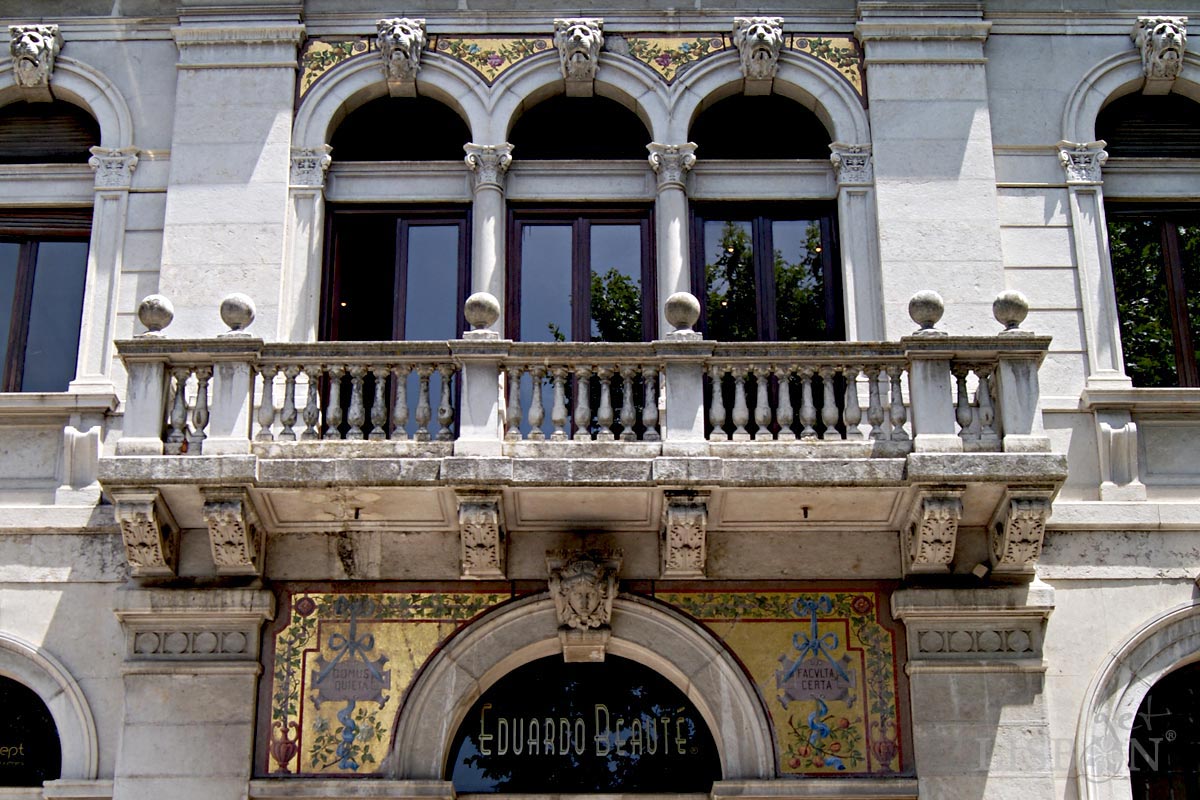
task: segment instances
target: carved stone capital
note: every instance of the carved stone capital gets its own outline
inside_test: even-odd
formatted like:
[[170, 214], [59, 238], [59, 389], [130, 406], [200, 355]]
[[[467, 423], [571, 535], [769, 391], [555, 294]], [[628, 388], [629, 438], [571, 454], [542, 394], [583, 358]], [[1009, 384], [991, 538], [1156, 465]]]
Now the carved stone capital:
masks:
[[922, 492], [914, 503], [907, 528], [901, 536], [905, 570], [909, 573], [947, 573], [954, 558], [958, 527], [963, 509], [960, 490], [948, 491]]
[[648, 160], [651, 167], [658, 176], [658, 186], [660, 190], [667, 187], [684, 188], [684, 175], [693, 168], [696, 162], [695, 152], [698, 146], [691, 142], [674, 145], [653, 142], [647, 145], [649, 153]]
[[739, 52], [741, 70], [745, 80], [745, 95], [763, 95], [770, 94], [773, 81], [777, 71], [780, 52], [783, 45], [783, 17], [735, 17], [733, 28], [733, 41]]
[[138, 148], [133, 147], [113, 149], [95, 146], [90, 148], [91, 156], [88, 161], [95, 173], [95, 188], [100, 189], [129, 189], [131, 185], [132, 175], [138, 163]]
[[211, 550], [217, 573], [223, 575], [262, 575], [265, 545], [265, 534], [248, 492], [243, 489], [213, 489], [203, 491], [204, 498], [203, 515], [208, 527]]
[[1088, 143], [1075, 143], [1061, 140], [1058, 144], [1060, 162], [1066, 173], [1067, 184], [1098, 184], [1102, 182], [1101, 168], [1109, 156], [1104, 149], [1106, 142], [1101, 140]]
[[707, 495], [697, 495], [693, 493], [668, 494], [664, 501], [662, 516], [661, 543], [661, 573], [663, 578], [692, 578], [704, 576], [707, 551], [706, 533], [707, 527]]
[[389, 88], [390, 96], [416, 97], [416, 78], [421, 66], [420, 62], [427, 43], [425, 20], [416, 18], [385, 18], [377, 21], [377, 46], [382, 58], [383, 72]]
[[1186, 46], [1188, 17], [1143, 16], [1137, 18], [1131, 32], [1131, 38], [1141, 53], [1143, 69], [1146, 80], [1142, 92], [1149, 95], [1164, 95], [1170, 92], [1174, 82], [1181, 73]]
[[1050, 515], [1052, 492], [1040, 490], [1015, 490], [1008, 492], [994, 514], [988, 528], [993, 572], [999, 574], [1032, 574], [1042, 550], [1046, 522]]
[[462, 495], [458, 501], [458, 515], [460, 535], [461, 573], [464, 578], [504, 578], [506, 568], [505, 535], [499, 494], [486, 495]]
[[608, 551], [554, 551], [547, 554], [548, 581], [550, 593], [554, 602], [560, 627], [582, 631], [610, 627], [613, 603], [617, 590], [617, 575], [621, 561], [620, 553]]
[[834, 167], [839, 186], [854, 185], [869, 185], [873, 183], [873, 173], [872, 148], [871, 144], [851, 144], [840, 142], [835, 142], [829, 145], [831, 152], [830, 159]]
[[44, 25], [23, 25], [9, 26], [10, 38], [10, 52], [13, 60], [14, 80], [27, 102], [51, 102], [53, 98], [50, 87], [55, 61], [63, 46], [63, 41], [58, 24]]
[[319, 187], [324, 187], [327, 173], [332, 161], [331, 155], [332, 149], [329, 145], [324, 145], [314, 148], [292, 148], [290, 164], [290, 184], [294, 186]]
[[505, 174], [512, 162], [513, 145], [506, 143], [491, 145], [484, 145], [469, 143], [464, 145], [466, 166], [475, 173], [475, 185], [477, 189], [487, 185], [503, 190]]
[[186, 671], [197, 663], [236, 662], [255, 669], [259, 655], [261, 623], [274, 617], [274, 598], [270, 592], [259, 589], [207, 587], [203, 589], [180, 589], [154, 588], [120, 592], [114, 610], [125, 631], [126, 641], [125, 661], [156, 671]]
[[588, 97], [593, 96], [595, 76], [597, 72], [599, 55], [604, 42], [603, 32], [603, 20], [599, 18], [558, 18], [553, 20], [554, 33], [553, 40], [559, 54], [560, 66], [565, 83], [566, 95]]
[[172, 576], [176, 574], [178, 556], [179, 530], [157, 489], [117, 491], [113, 493], [114, 515], [120, 528], [128, 562], [135, 577], [161, 576]]

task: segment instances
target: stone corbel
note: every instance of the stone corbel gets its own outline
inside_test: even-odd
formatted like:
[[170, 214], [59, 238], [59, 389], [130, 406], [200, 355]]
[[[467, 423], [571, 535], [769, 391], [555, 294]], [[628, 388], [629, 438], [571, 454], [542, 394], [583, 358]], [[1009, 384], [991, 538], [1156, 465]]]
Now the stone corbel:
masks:
[[553, 42], [559, 54], [561, 69], [565, 85], [565, 92], [568, 97], [591, 97], [594, 93], [594, 83], [598, 68], [599, 55], [604, 42], [603, 32], [603, 20], [599, 18], [558, 18], [553, 20]]
[[913, 504], [907, 527], [902, 533], [901, 539], [904, 567], [907, 574], [945, 574], [950, 572], [955, 553], [958, 528], [963, 509], [961, 488], [920, 492]]
[[461, 574], [463, 578], [504, 579], [506, 571], [506, 540], [500, 494], [482, 494], [478, 495], [460, 495], [458, 499], [458, 514], [460, 537]]
[[1098, 435], [1100, 474], [1100, 497], [1102, 501], [1143, 501], [1147, 498], [1145, 486], [1140, 480], [1137, 424], [1130, 419], [1128, 413], [1110, 412], [1108, 420], [1098, 419]]
[[27, 25], [9, 26], [10, 38], [10, 52], [12, 57], [15, 83], [27, 102], [52, 102], [51, 81], [56, 59], [64, 45], [58, 24], [45, 25]]
[[512, 162], [513, 145], [506, 143], [491, 145], [483, 145], [469, 143], [464, 145], [466, 166], [475, 174], [475, 188], [493, 187], [503, 191], [505, 174]]
[[203, 515], [208, 527], [212, 556], [218, 575], [262, 575], [265, 552], [265, 532], [250, 496], [244, 488], [230, 489], [202, 489], [204, 498]]
[[1102, 183], [1102, 166], [1107, 161], [1108, 155], [1104, 148], [1107, 144], [1102, 140], [1086, 143], [1069, 142], [1064, 140], [1058, 143], [1059, 157], [1066, 174], [1067, 185], [1090, 185]]
[[100, 190], [128, 190], [131, 186], [133, 172], [137, 167], [139, 149], [135, 147], [113, 149], [95, 146], [90, 148], [91, 156], [88, 161], [95, 173], [95, 189]]
[[417, 93], [416, 78], [421, 66], [421, 57], [427, 45], [426, 19], [402, 18], [386, 18], [377, 21], [377, 46], [382, 58], [383, 71], [391, 97], [415, 97]]
[[707, 494], [685, 492], [681, 493], [668, 493], [664, 499], [661, 534], [661, 574], [663, 578], [693, 578], [704, 577], [707, 551]]
[[1141, 54], [1145, 82], [1141, 92], [1146, 95], [1164, 95], [1169, 94], [1182, 69], [1186, 47], [1188, 17], [1169, 17], [1143, 16], [1136, 19], [1130, 36]]
[[176, 574], [179, 548], [179, 529], [157, 489], [142, 490], [124, 490], [113, 492], [114, 514], [121, 531], [127, 559], [134, 577], [172, 576]]
[[773, 81], [778, 69], [778, 62], [783, 43], [783, 17], [739, 17], [734, 19], [733, 30], [733, 41], [739, 52], [741, 69], [744, 79], [744, 95], [768, 95], [772, 92]]
[[621, 553], [614, 551], [552, 551], [547, 554], [548, 581], [549, 591], [554, 603], [559, 624], [559, 636], [565, 662], [598, 662], [604, 660], [611, 629], [612, 610], [617, 591], [617, 576], [621, 561]]
[[834, 167], [836, 176], [839, 186], [854, 185], [873, 185], [872, 145], [868, 144], [851, 144], [840, 142], [835, 142], [829, 145], [831, 152], [830, 159]]
[[999, 575], [1032, 575], [1042, 550], [1046, 523], [1050, 515], [1053, 492], [1049, 490], [1030, 490], [1014, 489], [1008, 490], [993, 516], [988, 527], [989, 547], [993, 573]]
[[691, 142], [677, 145], [671, 145], [652, 142], [646, 146], [649, 152], [648, 160], [651, 167], [658, 176], [658, 187], [660, 191], [669, 187], [684, 190], [684, 175], [695, 166], [697, 145]]
[[323, 188], [325, 184], [327, 173], [332, 161], [331, 155], [332, 149], [329, 145], [324, 145], [314, 148], [292, 148], [291, 152], [289, 184], [293, 186]]

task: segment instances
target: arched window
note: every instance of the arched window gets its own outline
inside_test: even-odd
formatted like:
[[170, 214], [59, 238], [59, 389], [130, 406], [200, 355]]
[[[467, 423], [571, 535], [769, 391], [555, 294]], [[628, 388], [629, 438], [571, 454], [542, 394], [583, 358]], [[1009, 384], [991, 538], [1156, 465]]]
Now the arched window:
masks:
[[0, 743], [0, 786], [13, 787], [41, 786], [44, 781], [55, 780], [61, 776], [62, 753], [57, 728], [47, 706], [33, 690], [11, 678], [0, 676]]
[[404, 161], [459, 160], [464, 156], [462, 147], [470, 138], [469, 128], [453, 109], [433, 99], [421, 97], [409, 98], [382, 97], [364, 104], [349, 114], [336, 129], [330, 142], [337, 161]]
[[1195, 755], [1200, 751], [1200, 664], [1193, 663], [1168, 674], [1157, 682], [1145, 696], [1132, 723], [1129, 756], [1129, 769], [1133, 800], [1197, 800], [1200, 796], [1200, 763]]

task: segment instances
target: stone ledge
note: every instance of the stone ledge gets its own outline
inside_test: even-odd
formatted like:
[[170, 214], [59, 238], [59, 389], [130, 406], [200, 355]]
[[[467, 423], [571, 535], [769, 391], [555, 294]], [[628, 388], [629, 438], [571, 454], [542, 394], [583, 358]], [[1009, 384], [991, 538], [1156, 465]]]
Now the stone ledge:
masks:
[[1164, 502], [1142, 501], [1131, 502], [1095, 501], [1055, 501], [1052, 515], [1047, 530], [1067, 532], [1072, 531], [1194, 530], [1200, 527], [1200, 502]]
[[126, 633], [126, 666], [135, 669], [137, 665], [186, 662], [219, 663], [221, 669], [227, 668], [223, 662], [249, 662], [249, 666], [258, 667], [260, 628], [263, 622], [274, 618], [274, 594], [260, 589], [175, 589], [147, 588], [123, 590], [117, 593], [114, 610]]
[[113, 782], [109, 780], [94, 780], [90, 781], [67, 779], [61, 779], [47, 782], [43, 784], [42, 795], [47, 800], [111, 800], [113, 793]]
[[355, 798], [443, 798], [451, 800], [456, 796], [452, 785], [449, 781], [342, 780], [257, 779], [249, 782], [248, 800], [271, 800], [293, 798], [308, 800], [339, 800]]
[[801, 781], [793, 780], [773, 780], [719, 781], [714, 783], [711, 793], [713, 800], [720, 798], [738, 798], [742, 800], [752, 800], [772, 798], [794, 798], [806, 800], [839, 800], [843, 798], [858, 800], [912, 800], [918, 797], [918, 780], [911, 778], [807, 778]]
[[1004, 482], [1016, 484], [1059, 484], [1067, 478], [1067, 455], [1058, 453], [914, 453], [907, 457], [907, 477], [914, 482], [967, 482], [971, 481]]
[[255, 482], [257, 458], [251, 455], [194, 456], [183, 455], [179, 456], [128, 456], [106, 457], [99, 459], [98, 478], [104, 485], [132, 486], [169, 483], [200, 484], [249, 484]]

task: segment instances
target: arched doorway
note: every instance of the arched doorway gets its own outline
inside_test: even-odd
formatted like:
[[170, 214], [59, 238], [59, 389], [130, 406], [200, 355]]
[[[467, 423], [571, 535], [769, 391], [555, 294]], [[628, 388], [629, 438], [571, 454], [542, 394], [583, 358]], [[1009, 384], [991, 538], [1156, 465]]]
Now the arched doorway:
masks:
[[1200, 663], [1192, 663], [1168, 674], [1155, 683], [1142, 701], [1132, 724], [1129, 752], [1129, 767], [1133, 800], [1193, 800], [1200, 797], [1200, 764], [1195, 756], [1200, 750]]
[[35, 691], [14, 679], [0, 676], [0, 734], [0, 787], [20, 787], [41, 786], [44, 781], [57, 779], [61, 776], [62, 752], [57, 727], [48, 708]]

